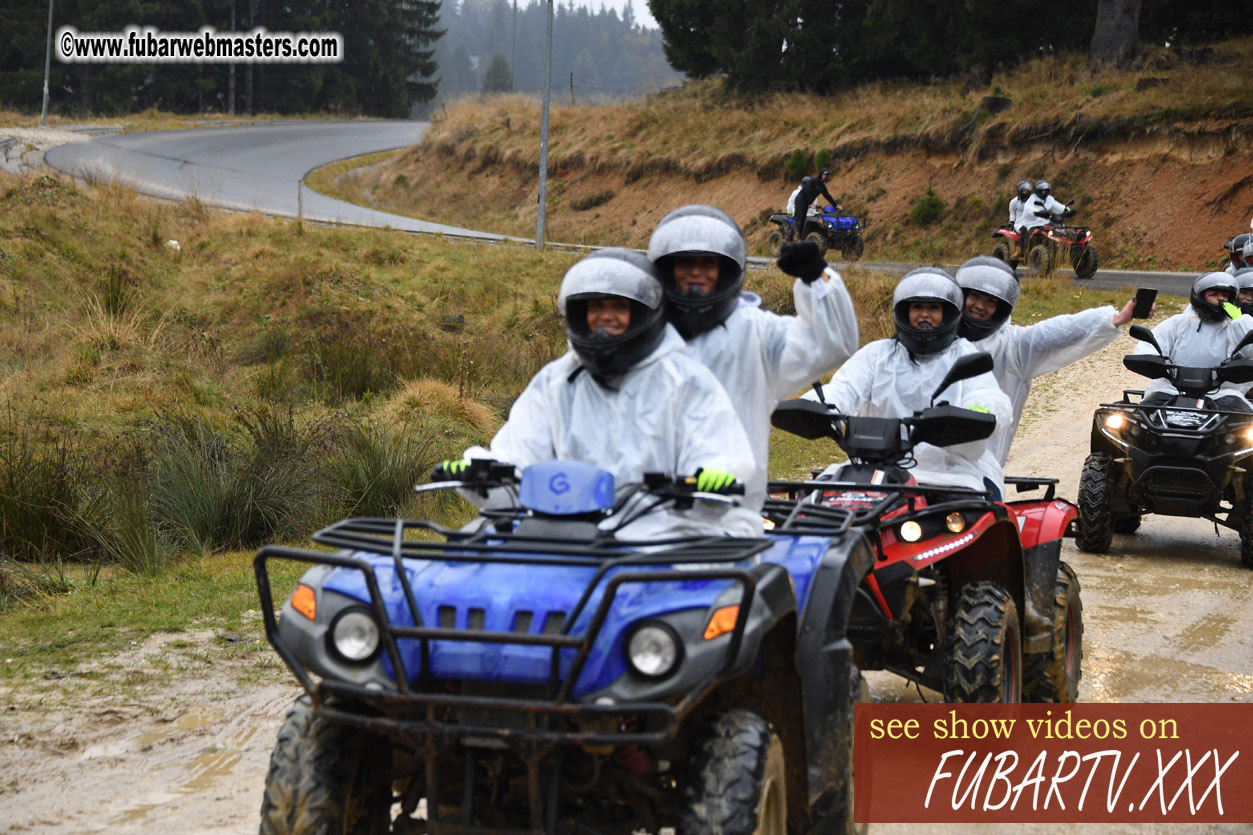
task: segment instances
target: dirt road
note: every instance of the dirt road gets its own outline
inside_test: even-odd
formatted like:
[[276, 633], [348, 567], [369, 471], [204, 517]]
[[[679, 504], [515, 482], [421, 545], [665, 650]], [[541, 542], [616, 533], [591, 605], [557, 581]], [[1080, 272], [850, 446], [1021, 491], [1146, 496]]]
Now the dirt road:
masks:
[[[275, 659], [266, 652], [240, 653], [232, 637], [206, 632], [159, 635], [119, 656], [95, 661], [88, 670], [49, 671], [49, 677], [17, 688], [0, 688], [0, 831], [19, 833], [182, 833], [205, 835], [255, 832], [268, 754], [285, 709], [298, 691]], [[1200, 522], [1149, 517], [1137, 535], [1115, 538], [1114, 556], [1087, 556], [1067, 545], [1063, 557], [1076, 568], [1082, 584], [1086, 623], [1083, 701], [1253, 701], [1253, 572], [1239, 568], [1235, 535]], [[1139, 380], [1121, 368], [1119, 359], [1132, 343], [1124, 336], [1103, 353], [1037, 383], [1007, 472], [1060, 477], [1062, 497], [1074, 497], [1094, 406]], [[918, 699], [915, 689], [879, 677], [875, 682], [875, 699]], [[137, 687], [130, 682], [143, 673], [160, 673], [161, 686]], [[919, 827], [874, 827], [874, 832], [917, 832]], [[1130, 827], [1101, 827], [1101, 833], [1131, 831]], [[1202, 831], [1248, 831], [1245, 825]]]

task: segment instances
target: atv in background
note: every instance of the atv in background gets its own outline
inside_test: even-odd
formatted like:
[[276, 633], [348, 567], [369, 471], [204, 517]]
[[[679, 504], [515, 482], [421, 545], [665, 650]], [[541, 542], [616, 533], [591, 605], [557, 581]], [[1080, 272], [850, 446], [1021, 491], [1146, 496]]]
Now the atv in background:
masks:
[[[1092, 242], [1093, 234], [1089, 228], [1065, 225], [1064, 219], [1073, 216], [1074, 212], [1068, 207], [1059, 215], [1054, 215], [1042, 210], [1037, 212], [1037, 216], [1049, 218], [1050, 222], [1030, 230], [1030, 237], [1024, 249], [1026, 266], [1038, 275], [1048, 275], [1063, 261], [1068, 262], [1078, 279], [1089, 279], [1096, 273], [1098, 266], [1098, 253]], [[1019, 233], [1012, 226], [1000, 226], [991, 235], [997, 241], [992, 252], [993, 256], [1009, 264], [1019, 242]]]
[[[802, 238], [818, 244], [821, 255], [825, 257], [828, 250], [839, 250], [845, 261], [857, 261], [864, 253], [864, 240], [863, 233], [865, 222], [863, 217], [837, 214], [833, 207], [825, 206], [822, 211], [811, 213], [807, 217]], [[777, 226], [770, 234], [767, 241], [768, 250], [773, 258], [778, 256], [783, 243], [797, 239], [794, 219], [784, 213], [774, 213], [769, 221]]]
[[1151, 331], [1142, 325], [1131, 325], [1130, 335], [1153, 346], [1159, 354], [1128, 354], [1123, 363], [1129, 370], [1151, 379], [1166, 379], [1180, 392], [1163, 405], [1144, 405], [1142, 390], [1127, 390], [1119, 402], [1102, 404], [1094, 414], [1090, 452], [1085, 461], [1080, 482], [1076, 544], [1084, 551], [1102, 553], [1109, 551], [1114, 533], [1131, 534], [1138, 529], [1144, 514], [1206, 518], [1240, 533], [1242, 566], [1253, 568], [1253, 513], [1248, 472], [1253, 456], [1253, 413], [1220, 410], [1211, 396], [1223, 382], [1242, 383], [1253, 381], [1253, 360], [1235, 358], [1235, 354], [1253, 342], [1253, 331], [1240, 342], [1230, 358], [1214, 369], [1177, 366], [1163, 354]]
[[[852, 832], [852, 706], [860, 681], [846, 641], [847, 607], [874, 558], [859, 531], [779, 532], [761, 539], [705, 536], [633, 543], [616, 533], [648, 512], [728, 499], [694, 491], [692, 480], [655, 476], [616, 491], [612, 474], [577, 462], [548, 462], [528, 467], [518, 480], [511, 466], [475, 460], [462, 480], [418, 489], [460, 488], [514, 498], [513, 506], [484, 512], [477, 526], [457, 531], [414, 519], [348, 519], [312, 537], [335, 553], [268, 546], [257, 553], [255, 568], [268, 639], [306, 691], [289, 711], [272, 756], [262, 808], [261, 833], [500, 832], [556, 833], [723, 832]], [[271, 582], [300, 565], [310, 566], [277, 617]]]
[[[859, 670], [886, 670], [938, 691], [951, 702], [1076, 701], [1081, 671], [1083, 625], [1079, 583], [1071, 568], [1060, 560], [1061, 540], [1076, 512], [1071, 504], [1054, 498], [1055, 479], [1005, 479], [1020, 491], [1047, 488], [1042, 500], [1001, 503], [980, 490], [919, 484], [908, 471], [916, 445], [950, 446], [990, 437], [995, 427], [994, 417], [941, 403], [903, 420], [836, 415], [823, 403], [797, 399], [780, 404], [771, 419], [776, 427], [808, 439], [832, 438], [847, 454], [849, 462], [808, 482], [772, 482], [766, 513], [777, 529], [820, 533], [856, 531], [872, 545], [875, 567], [856, 588], [847, 629]], [[983, 352], [959, 359], [931, 399], [954, 382], [992, 370], [991, 356]]]

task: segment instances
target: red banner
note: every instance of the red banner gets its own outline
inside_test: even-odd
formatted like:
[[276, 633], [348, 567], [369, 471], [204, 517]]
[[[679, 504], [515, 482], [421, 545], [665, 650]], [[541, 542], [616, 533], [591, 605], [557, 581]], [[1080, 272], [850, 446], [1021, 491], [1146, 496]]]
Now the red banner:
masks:
[[1033, 704], [1015, 705], [863, 703], [855, 706], [855, 818], [857, 822], [982, 822], [1028, 823], [1133, 822], [1253, 822], [1253, 704]]

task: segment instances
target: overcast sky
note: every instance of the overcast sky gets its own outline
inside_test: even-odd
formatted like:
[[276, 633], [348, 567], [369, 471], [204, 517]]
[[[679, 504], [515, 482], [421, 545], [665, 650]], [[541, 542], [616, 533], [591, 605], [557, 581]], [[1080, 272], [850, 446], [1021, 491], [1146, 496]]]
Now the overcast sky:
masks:
[[656, 29], [657, 25], [648, 8], [647, 0], [575, 0], [575, 6], [586, 6], [592, 9], [596, 9], [602, 6], [622, 11], [627, 5], [632, 5], [637, 23]]

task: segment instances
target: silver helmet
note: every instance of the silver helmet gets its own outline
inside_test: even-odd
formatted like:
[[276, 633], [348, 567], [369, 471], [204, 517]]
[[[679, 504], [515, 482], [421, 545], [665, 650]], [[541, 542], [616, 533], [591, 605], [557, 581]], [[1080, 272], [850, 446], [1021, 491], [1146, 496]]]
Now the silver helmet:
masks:
[[991, 256], [977, 256], [964, 263], [956, 272], [956, 280], [964, 295], [973, 290], [997, 298], [997, 309], [988, 320], [980, 320], [968, 314], [963, 303], [961, 322], [958, 331], [959, 335], [973, 342], [991, 335], [1007, 321], [1020, 296], [1019, 280], [1010, 266], [999, 259]]
[[1223, 290], [1227, 301], [1234, 304], [1238, 298], [1238, 287], [1234, 277], [1224, 272], [1211, 272], [1202, 275], [1194, 281], [1190, 296], [1190, 304], [1203, 321], [1218, 322], [1228, 317], [1221, 303], [1210, 303], [1205, 300], [1206, 291], [1216, 289]]
[[[565, 317], [568, 340], [583, 364], [598, 378], [619, 377], [651, 353], [663, 339], [665, 327], [662, 290], [652, 262], [638, 252], [620, 248], [611, 248], [594, 252], [574, 264], [565, 274], [558, 296], [559, 311]], [[607, 297], [617, 297], [629, 300], [631, 310], [628, 328], [621, 334], [610, 334], [603, 329], [591, 330], [588, 323], [588, 301]]]
[[1035, 192], [1042, 200], [1047, 198], [1051, 192], [1051, 186], [1048, 181], [1041, 179], [1035, 185]]
[[[1237, 284], [1239, 294], [1248, 291], [1253, 291], [1253, 265], [1236, 270], [1233, 276]], [[1253, 302], [1248, 302], [1236, 301], [1244, 314], [1253, 315]]]
[[[893, 316], [896, 328], [896, 339], [913, 355], [926, 355], [938, 353], [951, 345], [956, 337], [963, 306], [962, 291], [951, 274], [939, 267], [920, 267], [907, 273], [898, 284], [893, 295]], [[942, 321], [938, 327], [916, 328], [910, 324], [910, 305], [914, 302], [936, 302], [942, 306]]]
[[1025, 180], [1019, 182], [1016, 187], [1017, 194], [1020, 200], [1026, 200], [1032, 194], [1032, 185], [1030, 181]]
[[[657, 267], [666, 300], [668, 317], [687, 339], [722, 324], [735, 308], [743, 281], [746, 258], [746, 242], [738, 224], [725, 212], [712, 206], [693, 204], [672, 211], [661, 220], [651, 236], [647, 251], [648, 257]], [[696, 257], [715, 256], [719, 262], [718, 280], [713, 292], [706, 294], [696, 289], [680, 292], [674, 280], [674, 260], [678, 257]]]

